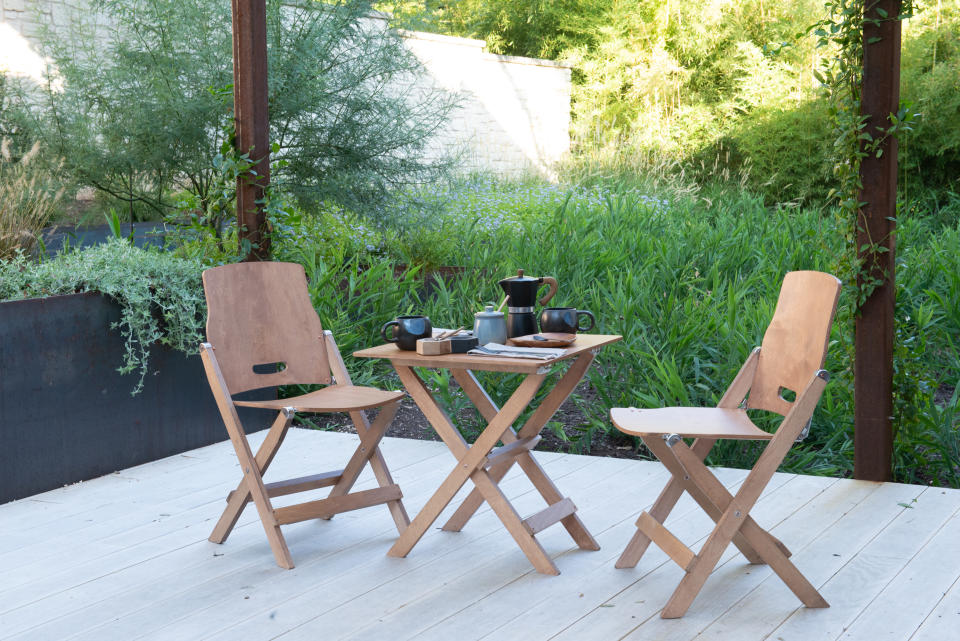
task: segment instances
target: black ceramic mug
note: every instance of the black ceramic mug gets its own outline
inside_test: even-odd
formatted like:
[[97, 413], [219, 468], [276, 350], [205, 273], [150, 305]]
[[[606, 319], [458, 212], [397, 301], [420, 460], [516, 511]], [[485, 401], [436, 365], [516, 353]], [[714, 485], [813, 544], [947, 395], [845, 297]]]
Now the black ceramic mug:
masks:
[[[563, 333], [572, 334], [589, 331], [595, 326], [595, 316], [589, 311], [581, 310], [571, 307], [550, 307], [543, 310], [540, 315], [540, 331], [544, 333]], [[589, 317], [589, 323], [588, 327], [580, 327], [580, 317]]]
[[[417, 339], [432, 337], [432, 327], [429, 317], [417, 315], [407, 316], [399, 316], [394, 320], [387, 322], [381, 329], [381, 335], [385, 341], [395, 343], [400, 350], [415, 351]], [[388, 337], [388, 331], [391, 327], [395, 327], [392, 337]]]

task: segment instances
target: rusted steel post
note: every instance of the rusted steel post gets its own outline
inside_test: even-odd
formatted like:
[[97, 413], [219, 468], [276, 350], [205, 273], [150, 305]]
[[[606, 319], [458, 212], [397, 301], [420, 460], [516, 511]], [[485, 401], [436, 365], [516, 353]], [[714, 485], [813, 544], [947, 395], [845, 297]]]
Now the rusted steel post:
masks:
[[259, 161], [254, 167], [257, 175], [255, 180], [241, 176], [237, 182], [237, 210], [240, 250], [246, 261], [270, 259], [270, 241], [265, 213], [262, 204], [265, 188], [269, 183], [269, 141], [266, 12], [265, 0], [232, 0], [232, 10], [236, 144], [239, 154], [249, 153], [252, 160]]
[[[864, 265], [859, 284], [876, 278], [883, 282], [868, 297], [855, 323], [855, 411], [854, 476], [859, 479], [881, 481], [891, 479], [893, 440], [893, 363], [895, 284], [895, 224], [897, 189], [897, 141], [892, 135], [883, 142], [879, 159], [874, 152], [863, 159], [860, 169], [862, 186], [860, 201], [866, 203], [860, 211], [858, 222], [857, 252]], [[901, 39], [900, 0], [867, 1], [863, 34], [864, 50], [861, 113], [868, 116], [867, 131], [875, 138], [883, 135], [877, 128], [889, 128], [888, 114], [898, 113]], [[879, 24], [868, 24], [870, 18], [880, 19]]]

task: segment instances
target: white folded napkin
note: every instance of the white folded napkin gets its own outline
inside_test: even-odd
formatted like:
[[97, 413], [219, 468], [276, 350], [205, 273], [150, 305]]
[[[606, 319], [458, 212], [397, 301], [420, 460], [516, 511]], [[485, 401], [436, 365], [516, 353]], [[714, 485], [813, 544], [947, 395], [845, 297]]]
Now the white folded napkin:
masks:
[[514, 358], [522, 358], [544, 360], [549, 360], [561, 357], [566, 353], [565, 349], [508, 346], [496, 343], [489, 343], [480, 347], [472, 349], [468, 353], [472, 355], [491, 356]]

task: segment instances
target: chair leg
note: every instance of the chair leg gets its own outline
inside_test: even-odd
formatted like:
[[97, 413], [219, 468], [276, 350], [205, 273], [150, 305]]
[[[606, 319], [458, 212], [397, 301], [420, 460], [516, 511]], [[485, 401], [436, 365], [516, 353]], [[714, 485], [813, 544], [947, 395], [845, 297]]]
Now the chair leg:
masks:
[[[247, 482], [245, 477], [240, 482], [235, 490], [228, 495], [228, 504], [208, 540], [220, 544], [226, 540], [237, 522], [244, 508], [251, 499], [251, 494], [247, 487]], [[285, 437], [294, 417], [294, 412], [284, 410], [279, 413], [257, 453], [255, 460], [261, 475], [265, 474]]]
[[[395, 484], [384, 457], [378, 445], [374, 449], [368, 460], [375, 477], [380, 487], [387, 487]], [[401, 498], [396, 500], [388, 502], [387, 506], [398, 530], [401, 534], [411, 523]], [[354, 412], [349, 414], [359, 434], [361, 426], [368, 430], [370, 425], [365, 412]], [[397, 402], [389, 421], [383, 427], [382, 439], [401, 404]], [[378, 414], [377, 421], [380, 418]]]
[[[775, 543], [773, 537], [764, 536], [767, 532], [758, 527], [747, 529], [746, 524], [749, 517], [746, 507], [741, 508], [735, 498], [724, 513], [696, 558], [696, 562], [680, 582], [661, 614], [661, 618], [678, 618], [684, 615], [716, 566], [726, 548], [738, 532], [743, 533], [750, 541], [759, 555], [784, 582], [806, 607], [828, 607], [830, 606]], [[744, 530], [751, 531], [748, 536]]]
[[[672, 447], [667, 447], [661, 441], [662, 454], [684, 470], [686, 475], [690, 476], [695, 490], [694, 497], [716, 523], [734, 498], [732, 494], [716, 478], [685, 444], [679, 442]], [[775, 537], [761, 527], [747, 513], [743, 526], [733, 538], [733, 542], [752, 565], [765, 563], [763, 556], [758, 553], [755, 546], [745, 535], [752, 531], [756, 536], [767, 540], [775, 546], [788, 558], [791, 554], [788, 548]], [[759, 496], [769, 479], [759, 479], [751, 472], [738, 494], [743, 499], [741, 493], [752, 486], [760, 489], [754, 495]], [[745, 512], [752, 508], [754, 498]]]
[[[227, 391], [227, 386], [214, 354], [214, 348], [209, 344], [204, 342], [201, 346], [201, 359], [214, 397], [243, 472], [243, 481], [234, 496], [245, 494], [241, 490], [245, 487], [254, 502], [278, 566], [290, 569], [294, 567], [293, 563], [263, 481], [260, 462], [264, 470], [269, 465], [292, 420], [292, 412], [285, 408], [274, 422], [266, 441], [261, 447], [256, 458], [252, 452], [233, 403]], [[224, 539], [233, 527], [246, 500], [237, 499], [240, 507], [228, 508], [217, 527], [212, 537]]]
[[[350, 385], [352, 381], [332, 334], [329, 330], [324, 330], [324, 336], [328, 357], [332, 373], [339, 384]], [[380, 487], [387, 487], [395, 484], [381, 452], [378, 446], [369, 458], [371, 467]], [[386, 503], [399, 533], [403, 532], [410, 524], [410, 519], [400, 498]], [[359, 411], [348, 413], [361, 440], [371, 426], [365, 412]], [[388, 424], [384, 426], [384, 433]]]
[[696, 560], [692, 567], [685, 575], [661, 613], [661, 618], [680, 618], [685, 614], [718, 562], [727, 547], [743, 522], [742, 516], [744, 512], [731, 505], [720, 519], [701, 550], [696, 556]]
[[[232, 420], [225, 420], [226, 426], [244, 474], [243, 483], [251, 496], [256, 507], [277, 564], [286, 569], [292, 569], [294, 565], [278, 522], [262, 478], [261, 470], [239, 423]], [[271, 429], [271, 433], [276, 429], [278, 434], [273, 445], [261, 449], [264, 453], [264, 462], [270, 462], [282, 438], [281, 432], [285, 433], [293, 414], [285, 417], [286, 412], [282, 412]], [[230, 518], [231, 524], [236, 522], [236, 518]], [[228, 516], [226, 510], [221, 522]], [[238, 491], [235, 496], [243, 493]]]
[[674, 475], [683, 474], [690, 479], [688, 490], [708, 513], [712, 510], [723, 510], [716, 522], [715, 528], [661, 614], [662, 618], [678, 618], [684, 615], [729, 544], [742, 540], [741, 551], [746, 547], [762, 562], [767, 563], [807, 607], [828, 607], [827, 603], [787, 557], [789, 552], [782, 543], [763, 529], [750, 517], [749, 513], [772, 474], [756, 475], [753, 471], [735, 496], [731, 495], [709, 470], [693, 450], [680, 441], [671, 447], [657, 437], [650, 437], [648, 445]]
[[[685, 488], [683, 483], [674, 474], [669, 481], [649, 511], [650, 516], [662, 524], [666, 519], [682, 495]], [[619, 569], [634, 568], [647, 550], [651, 540], [638, 528], [614, 566]], [[699, 459], [703, 460], [712, 448], [716, 440], [706, 439], [697, 439], [693, 444], [692, 449]]]
[[[652, 517], [662, 524], [682, 495], [684, 489], [675, 478], [671, 478], [649, 511]], [[621, 569], [632, 568], [636, 566], [648, 548], [651, 540], [638, 526], [636, 531], [615, 564], [616, 568]]]
[[816, 589], [787, 557], [783, 550], [772, 541], [772, 537], [757, 536], [767, 532], [761, 529], [757, 532], [750, 531], [745, 524], [740, 530], [751, 542], [764, 560], [806, 607], [813, 608], [822, 608], [829, 607], [828, 603]]
[[[717, 480], [703, 463], [706, 453], [702, 456], [684, 443], [680, 442], [670, 448], [660, 436], [641, 437], [647, 446], [651, 450], [671, 473], [676, 480], [714, 521], [718, 522], [730, 502], [732, 497], [723, 485]], [[740, 532], [735, 532], [732, 541], [750, 564], [763, 564], [762, 559]]]
[[[343, 496], [349, 493], [366, 463], [370, 462], [380, 487], [386, 487], [394, 484], [384, 463], [381, 471], [386, 473], [383, 479], [376, 474], [377, 470], [373, 457], [380, 452], [378, 446], [399, 408], [400, 402], [396, 401], [382, 407], [374, 422], [370, 425], [364, 412], [350, 412], [361, 441], [341, 474], [340, 479], [330, 492], [328, 498]], [[400, 500], [390, 501], [387, 505], [398, 505], [404, 517], [406, 513]], [[396, 524], [400, 529], [402, 520]], [[329, 519], [333, 516], [329, 515], [322, 518]]]

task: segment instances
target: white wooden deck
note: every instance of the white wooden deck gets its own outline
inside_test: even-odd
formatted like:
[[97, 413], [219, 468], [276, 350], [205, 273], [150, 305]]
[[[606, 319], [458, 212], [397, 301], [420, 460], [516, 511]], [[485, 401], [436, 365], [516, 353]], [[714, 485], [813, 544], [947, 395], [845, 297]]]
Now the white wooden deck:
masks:
[[[0, 506], [0, 638], [35, 641], [49, 639], [230, 639], [426, 639], [466, 641], [471, 639], [672, 640], [890, 640], [941, 641], [959, 638], [960, 617], [960, 491], [778, 474], [752, 514], [793, 550], [795, 562], [833, 606], [825, 610], [806, 610], [765, 566], [749, 566], [732, 546], [683, 620], [661, 620], [658, 615], [682, 572], [653, 545], [635, 570], [616, 570], [612, 565], [633, 532], [635, 516], [654, 500], [666, 477], [660, 464], [548, 453], [536, 454], [561, 489], [572, 498], [603, 550], [580, 552], [559, 525], [538, 535], [562, 572], [556, 577], [537, 575], [492, 512], [483, 508], [460, 534], [431, 529], [405, 560], [385, 556], [397, 533], [384, 506], [283, 528], [297, 568], [288, 572], [277, 567], [252, 506], [224, 546], [205, 540], [241, 472], [226, 442]], [[387, 438], [382, 448], [413, 516], [453, 465], [454, 460], [441, 443]], [[293, 429], [267, 480], [341, 467], [354, 446], [356, 436]], [[712, 524], [686, 497], [667, 524], [688, 543], [704, 539]], [[533, 513], [543, 507], [527, 481], [515, 472], [502, 485], [521, 513]], [[743, 470], [717, 470], [731, 488], [744, 479]]]

